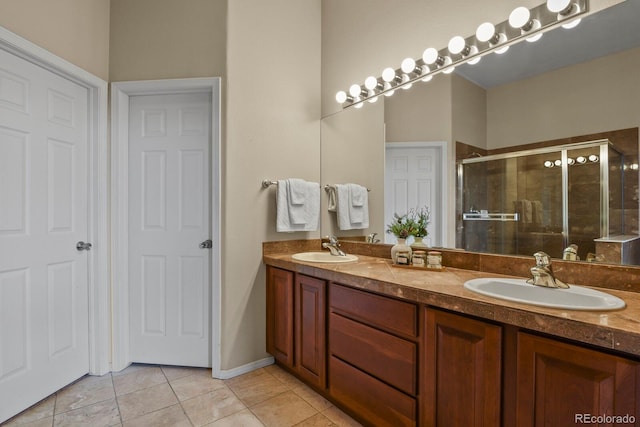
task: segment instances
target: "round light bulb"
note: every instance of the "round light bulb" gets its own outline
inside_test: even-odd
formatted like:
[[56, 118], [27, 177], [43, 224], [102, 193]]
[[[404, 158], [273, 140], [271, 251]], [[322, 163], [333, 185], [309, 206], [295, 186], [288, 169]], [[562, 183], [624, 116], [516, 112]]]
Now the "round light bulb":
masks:
[[371, 96], [368, 100], [369, 103], [374, 103], [378, 100], [378, 96], [374, 96], [370, 95]]
[[591, 155], [589, 155], [588, 160], [592, 162], [598, 162], [599, 158], [597, 155], [593, 154]]
[[576, 19], [566, 24], [563, 24], [562, 27], [566, 29], [570, 29], [574, 28], [580, 24], [581, 20], [582, 19]]
[[548, 160], [544, 162], [544, 166], [548, 168], [552, 168], [554, 165], [555, 164], [551, 161]]
[[567, 161], [568, 165], [574, 165], [575, 163], [575, 159], [571, 158], [568, 158]]
[[[469, 50], [469, 52], [467, 56], [472, 56], [478, 54], [479, 52], [478, 48], [475, 46], [471, 46]], [[480, 62], [481, 58], [482, 57], [478, 56], [466, 62], [469, 64], [474, 65]]]
[[395, 79], [396, 75], [395, 70], [389, 67], [384, 69], [382, 73], [382, 77], [385, 82], [391, 82]]
[[465, 39], [463, 37], [459, 36], [454, 36], [456, 37], [451, 38], [448, 44], [448, 48], [449, 52], [453, 54], [457, 54], [461, 53], [464, 49], [466, 45]]
[[402, 61], [401, 65], [401, 69], [403, 72], [408, 74], [413, 72], [414, 71], [416, 67], [416, 63], [414, 59], [410, 58], [406, 58]]
[[346, 92], [342, 91], [338, 91], [340, 92], [337, 92], [335, 98], [337, 102], [341, 104], [347, 101], [347, 96]]
[[387, 97], [391, 96], [396, 92], [393, 90], [389, 90], [391, 89], [391, 85], [389, 82], [385, 82], [383, 86], [384, 94]]
[[563, 11], [568, 8], [571, 3], [571, 0], [547, 0], [546, 4], [549, 11], [554, 13], [558, 13]]
[[541, 39], [543, 35], [543, 33], [539, 33], [534, 36], [533, 36], [526, 38], [526, 41], [529, 42], [535, 42]]
[[428, 75], [424, 77], [420, 80], [423, 82], [428, 82], [432, 80], [433, 76], [432, 75]]
[[410, 78], [407, 74], [403, 74], [402, 77], [401, 84], [403, 85], [402, 88], [402, 89], [406, 90], [411, 88], [412, 87], [412, 83], [409, 83], [410, 79]]
[[359, 96], [361, 92], [361, 87], [358, 85], [356, 84], [352, 84], [349, 89], [349, 94], [354, 97], [355, 97]]
[[445, 74], [449, 74], [453, 73], [453, 72], [455, 69], [455, 67], [451, 67], [449, 68], [448, 68], [442, 71]]
[[576, 161], [581, 164], [582, 164], [586, 163], [587, 159], [585, 157], [581, 156], [580, 156], [576, 158]]
[[560, 160], [555, 160], [554, 162], [555, 166], [560, 166], [562, 165], [562, 161]]
[[355, 105], [355, 108], [359, 109], [363, 107], [364, 104], [360, 98], [361, 97], [357, 97], [354, 101]]
[[477, 64], [478, 63], [479, 63], [482, 58], [479, 56], [473, 59], [468, 61], [467, 63], [473, 65]]
[[495, 27], [492, 23], [486, 22], [478, 26], [476, 33], [476, 38], [482, 42], [486, 42], [490, 40], [494, 36], [495, 32]]
[[378, 86], [378, 82], [376, 78], [374, 76], [370, 76], [366, 78], [364, 84], [366, 88], [370, 90], [374, 90]]
[[526, 24], [530, 22], [530, 11], [525, 7], [518, 7], [512, 11], [509, 17], [509, 24], [514, 28], [523, 28]]
[[438, 51], [434, 48], [427, 48], [423, 53], [422, 58], [425, 63], [430, 65], [435, 63], [437, 60], [439, 56]]

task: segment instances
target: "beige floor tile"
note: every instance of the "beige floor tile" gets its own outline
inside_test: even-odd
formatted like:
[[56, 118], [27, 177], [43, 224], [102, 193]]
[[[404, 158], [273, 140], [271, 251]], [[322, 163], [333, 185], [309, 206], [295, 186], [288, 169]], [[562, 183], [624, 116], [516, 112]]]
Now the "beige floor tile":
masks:
[[14, 424], [14, 422], [1, 424], [3, 427], [7, 427], [11, 426], [12, 427], [16, 426], [25, 427], [49, 427], [53, 426], [53, 422], [54, 418], [52, 415], [48, 417], [42, 418], [35, 420], [29, 421], [21, 419]]
[[132, 369], [130, 372], [114, 376], [113, 379], [116, 395], [118, 396], [122, 395], [167, 382], [166, 378], [161, 369], [156, 366], [138, 366], [134, 365], [126, 370]]
[[101, 376], [86, 376], [57, 393], [57, 399], [55, 408], [56, 414], [76, 409], [106, 400], [115, 398], [115, 394], [111, 374]]
[[88, 426], [95, 427], [104, 427], [120, 425], [120, 418], [118, 414], [118, 408], [115, 399], [111, 399], [83, 407], [78, 409], [55, 415], [53, 426], [58, 427], [84, 427]]
[[111, 373], [113, 377], [117, 376], [126, 375], [134, 372], [139, 371], [147, 370], [156, 366], [157, 365], [139, 364], [135, 363], [137, 364], [132, 364], [120, 371], [114, 371]]
[[322, 413], [339, 427], [361, 427], [362, 425], [358, 422], [342, 411], [338, 407], [332, 406], [326, 410], [322, 412]]
[[245, 410], [221, 419], [207, 425], [207, 427], [264, 427], [264, 424], [258, 420], [253, 413], [248, 410]]
[[225, 387], [203, 395], [181, 402], [183, 409], [194, 426], [202, 426], [246, 409], [246, 407], [228, 387], [224, 386]]
[[172, 388], [180, 401], [186, 400], [191, 398], [211, 392], [218, 389], [226, 387], [224, 381], [219, 379], [215, 379], [209, 376], [199, 375], [191, 375], [189, 376], [179, 378], [170, 382]]
[[317, 411], [303, 399], [291, 391], [288, 391], [270, 399], [251, 407], [251, 411], [268, 427], [279, 427], [292, 426], [315, 415]]
[[305, 420], [300, 423], [295, 425], [295, 427], [336, 427], [338, 426], [325, 416], [319, 413], [312, 417]]
[[54, 409], [56, 400], [56, 396], [55, 394], [48, 397], [7, 421], [2, 427], [11, 427], [19, 425], [29, 425], [29, 423], [37, 422], [42, 419], [47, 419], [51, 420], [54, 414]]
[[306, 401], [315, 409], [321, 412], [333, 406], [331, 402], [326, 399], [309, 387], [303, 384], [300, 385], [300, 386], [292, 390], [295, 393]]
[[276, 365], [270, 365], [266, 367], [265, 366], [264, 370], [272, 375], [290, 388], [294, 388], [302, 386], [303, 384], [301, 381], [280, 367]]
[[170, 381], [183, 377], [191, 375], [201, 375], [211, 377], [211, 368], [182, 367], [178, 366], [162, 366], [161, 368], [167, 379]]
[[179, 402], [168, 383], [157, 385], [120, 396], [117, 398], [121, 416], [123, 421], [129, 420], [170, 406]]
[[154, 412], [152, 412], [137, 418], [123, 421], [123, 427], [190, 427], [191, 423], [185, 414], [182, 408], [178, 403], [174, 405]]
[[260, 369], [244, 375], [236, 377], [225, 382], [240, 399], [249, 407], [285, 392], [289, 390], [289, 388], [263, 369]]

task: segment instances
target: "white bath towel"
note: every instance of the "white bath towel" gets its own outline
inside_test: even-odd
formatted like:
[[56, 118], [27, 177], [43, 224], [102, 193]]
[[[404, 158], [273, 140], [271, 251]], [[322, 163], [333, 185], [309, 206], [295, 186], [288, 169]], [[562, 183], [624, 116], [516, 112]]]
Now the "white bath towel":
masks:
[[[364, 229], [369, 227], [368, 196], [366, 188], [359, 186], [365, 190], [364, 196], [358, 195], [365, 198], [362, 201], [362, 206], [353, 206], [351, 189], [353, 184], [336, 184], [336, 196], [337, 194], [336, 213], [339, 230]], [[355, 203], [361, 203], [357, 201]]]
[[319, 183], [296, 180], [292, 186], [291, 180], [279, 180], [278, 185], [276, 199], [276, 231], [281, 232], [310, 231], [317, 231], [319, 226], [320, 206], [320, 188]]
[[336, 212], [337, 210], [337, 203], [336, 186], [334, 185], [327, 185], [326, 188], [328, 200], [328, 211], [331, 212]]

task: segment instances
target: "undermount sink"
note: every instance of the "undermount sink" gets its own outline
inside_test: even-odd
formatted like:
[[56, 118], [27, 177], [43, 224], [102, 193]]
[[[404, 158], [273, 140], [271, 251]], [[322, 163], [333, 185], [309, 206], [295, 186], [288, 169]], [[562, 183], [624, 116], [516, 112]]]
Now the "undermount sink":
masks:
[[592, 310], [597, 311], [621, 309], [625, 307], [625, 302], [621, 299], [603, 292], [588, 288], [572, 285], [568, 289], [550, 288], [531, 285], [524, 279], [492, 278], [480, 278], [466, 281], [463, 287], [479, 294], [515, 302], [562, 309], [575, 310]]
[[325, 252], [303, 252], [292, 255], [292, 258], [299, 261], [309, 262], [324, 263], [342, 263], [355, 261], [359, 260], [357, 256], [349, 254], [342, 256], [333, 255], [329, 251]]

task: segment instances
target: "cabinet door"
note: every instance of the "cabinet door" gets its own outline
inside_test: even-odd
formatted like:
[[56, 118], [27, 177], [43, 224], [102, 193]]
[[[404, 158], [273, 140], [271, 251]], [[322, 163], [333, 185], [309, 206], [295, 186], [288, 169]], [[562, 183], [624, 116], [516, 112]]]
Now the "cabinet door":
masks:
[[[613, 355], [524, 333], [518, 333], [517, 395], [516, 414], [518, 427], [537, 426], [559, 426], [591, 423], [584, 417], [612, 416], [634, 417], [636, 421], [640, 420], [640, 363]], [[612, 420], [597, 425], [622, 425], [626, 423], [622, 420]]]
[[501, 405], [501, 327], [496, 325], [454, 314], [427, 308], [425, 315], [424, 366], [422, 370], [423, 397], [422, 402], [421, 425], [430, 426], [484, 426], [491, 427], [500, 425]]
[[276, 360], [292, 368], [294, 364], [294, 337], [293, 333], [294, 317], [294, 273], [292, 272], [268, 266], [267, 271], [267, 305], [266, 309], [267, 313], [267, 352], [273, 355]]
[[300, 377], [319, 388], [325, 388], [326, 382], [326, 281], [302, 275], [297, 275], [296, 286], [295, 323], [296, 333], [296, 369]]

